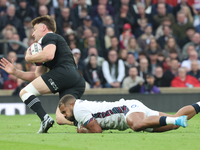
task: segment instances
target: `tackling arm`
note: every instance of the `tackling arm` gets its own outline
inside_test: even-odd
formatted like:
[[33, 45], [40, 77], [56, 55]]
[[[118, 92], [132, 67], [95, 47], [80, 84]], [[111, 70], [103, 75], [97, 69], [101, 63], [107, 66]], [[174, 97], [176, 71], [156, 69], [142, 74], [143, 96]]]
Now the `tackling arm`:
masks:
[[101, 128], [95, 119], [93, 120], [84, 127], [83, 124], [80, 128], [79, 130], [77, 127], [77, 133], [102, 133], [102, 129]]

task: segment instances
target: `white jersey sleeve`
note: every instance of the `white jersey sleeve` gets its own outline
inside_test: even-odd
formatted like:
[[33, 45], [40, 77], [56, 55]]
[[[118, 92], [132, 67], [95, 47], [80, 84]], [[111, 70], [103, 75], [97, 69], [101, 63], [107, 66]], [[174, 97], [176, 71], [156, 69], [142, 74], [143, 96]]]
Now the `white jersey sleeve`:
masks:
[[90, 122], [95, 119], [93, 118], [95, 117], [93, 117], [91, 112], [89, 111], [81, 100], [78, 100], [75, 102], [79, 104], [77, 105], [75, 105], [73, 112], [74, 112], [74, 116], [78, 123], [80, 123], [84, 125], [85, 126]]

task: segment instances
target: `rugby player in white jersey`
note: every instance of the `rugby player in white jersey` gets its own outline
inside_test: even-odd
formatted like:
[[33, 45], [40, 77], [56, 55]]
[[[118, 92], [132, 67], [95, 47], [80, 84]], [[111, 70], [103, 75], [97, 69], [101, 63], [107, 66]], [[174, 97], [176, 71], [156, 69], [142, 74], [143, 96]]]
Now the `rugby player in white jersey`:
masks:
[[128, 100], [120, 99], [119, 101], [111, 102], [102, 102], [82, 100], [78, 99], [76, 100], [74, 96], [70, 95], [65, 95], [60, 99], [58, 106], [61, 112], [65, 118], [71, 121], [77, 120], [80, 126], [76, 129], [78, 133], [100, 133], [103, 131], [101, 130], [112, 129], [125, 130], [129, 128], [135, 131], [161, 132], [177, 129], [181, 126], [183, 127], [187, 127], [187, 121], [197, 114], [200, 110], [200, 102], [190, 105], [186, 106], [182, 108], [174, 115], [172, 115], [157, 111], [151, 109], [145, 106], [144, 104], [137, 100]]

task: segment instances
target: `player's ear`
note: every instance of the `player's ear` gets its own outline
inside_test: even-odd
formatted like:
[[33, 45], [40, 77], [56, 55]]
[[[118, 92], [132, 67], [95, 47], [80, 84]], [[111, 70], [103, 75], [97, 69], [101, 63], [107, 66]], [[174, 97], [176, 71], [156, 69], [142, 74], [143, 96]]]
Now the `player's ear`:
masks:
[[44, 32], [47, 28], [47, 27], [44, 23], [42, 29]]

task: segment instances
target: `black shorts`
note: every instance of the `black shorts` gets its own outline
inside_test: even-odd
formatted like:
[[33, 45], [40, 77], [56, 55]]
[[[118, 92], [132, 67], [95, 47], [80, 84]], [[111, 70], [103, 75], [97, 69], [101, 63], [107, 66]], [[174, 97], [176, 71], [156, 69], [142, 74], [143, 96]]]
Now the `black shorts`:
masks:
[[44, 81], [51, 91], [52, 93], [56, 93], [59, 92], [59, 96], [61, 99], [64, 95], [69, 94], [73, 95], [76, 98], [80, 98], [83, 94], [85, 90], [85, 81], [84, 79], [79, 73], [75, 67], [67, 66], [69, 67], [60, 67], [53, 69], [46, 73], [41, 76]]

